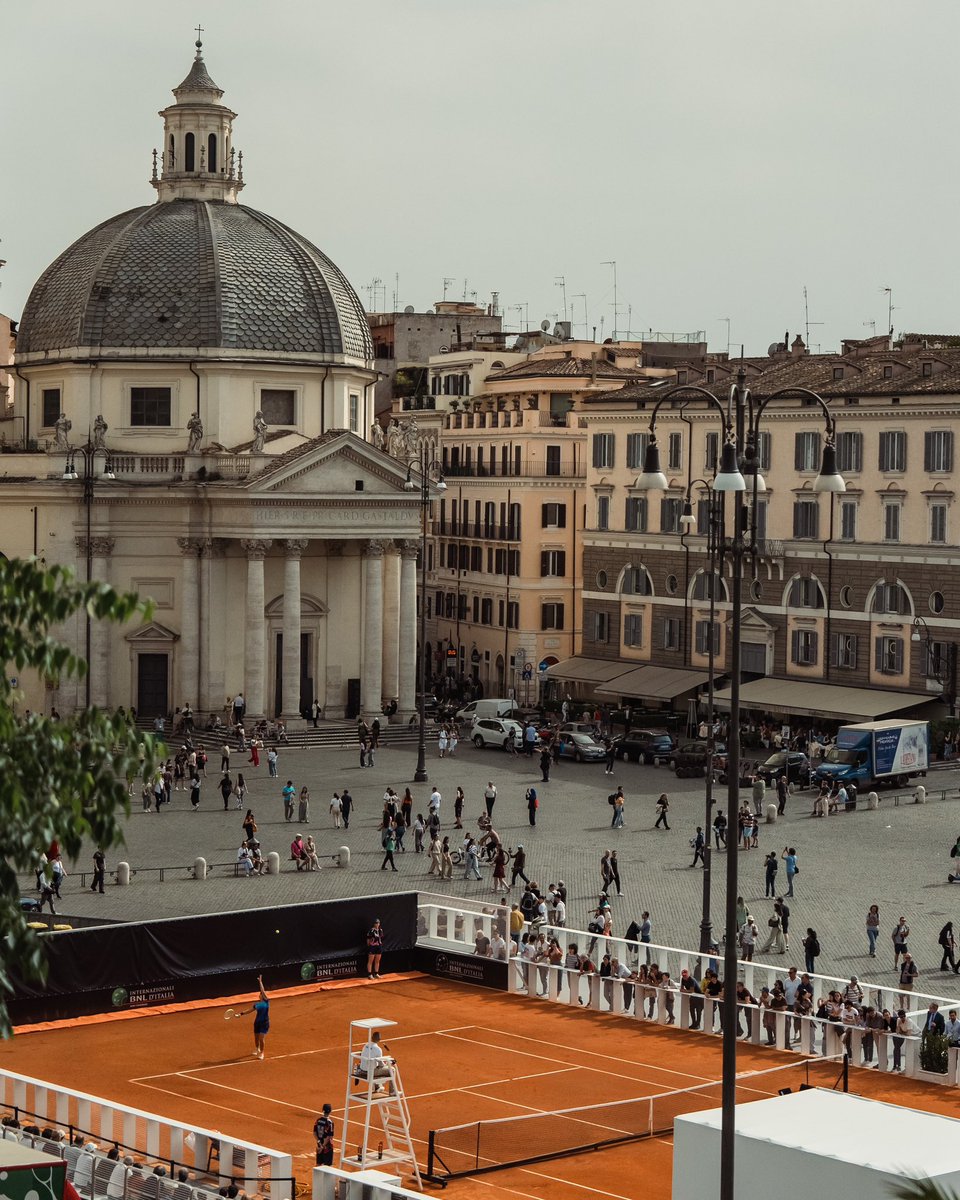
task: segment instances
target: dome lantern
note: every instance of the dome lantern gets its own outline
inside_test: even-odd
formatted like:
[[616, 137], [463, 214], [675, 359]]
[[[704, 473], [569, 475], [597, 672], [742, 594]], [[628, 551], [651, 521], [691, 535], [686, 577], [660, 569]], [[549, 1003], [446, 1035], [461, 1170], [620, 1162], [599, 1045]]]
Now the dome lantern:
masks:
[[202, 43], [197, 36], [195, 58], [186, 77], [173, 91], [176, 102], [158, 113], [164, 120], [164, 139], [161, 153], [154, 152], [154, 166], [151, 182], [158, 192], [158, 202], [186, 199], [218, 200], [236, 204], [243, 185], [241, 155], [236, 155], [232, 142], [232, 124], [237, 114], [221, 103], [223, 92], [211, 78], [202, 55]]

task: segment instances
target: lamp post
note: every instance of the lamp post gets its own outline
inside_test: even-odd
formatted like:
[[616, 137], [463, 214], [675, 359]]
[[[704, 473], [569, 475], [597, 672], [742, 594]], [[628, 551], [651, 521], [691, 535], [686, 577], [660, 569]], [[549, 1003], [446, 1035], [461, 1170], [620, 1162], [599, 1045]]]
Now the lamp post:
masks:
[[[418, 755], [414, 781], [420, 783], [426, 782], [428, 778], [425, 762], [426, 619], [427, 531], [427, 520], [429, 507], [433, 493], [441, 494], [447, 490], [442, 473], [442, 464], [429, 458], [426, 445], [422, 445], [418, 457], [409, 462], [404, 488], [408, 491], [420, 490], [421, 518], [421, 582], [419, 631], [420, 635], [420, 658], [418, 708]], [[419, 483], [413, 476], [414, 465], [419, 473]]]
[[[711, 485], [715, 493], [733, 492], [733, 510], [730, 537], [721, 539], [718, 557], [730, 556], [732, 597], [730, 631], [730, 732], [727, 759], [727, 830], [737, 829], [740, 787], [740, 705], [743, 563], [756, 553], [756, 497], [765, 487], [757, 465], [758, 427], [766, 406], [774, 399], [789, 396], [804, 397], [819, 405], [824, 417], [825, 431], [821, 468], [812, 488], [816, 492], [845, 492], [845, 484], [836, 467], [835, 420], [823, 398], [808, 389], [795, 387], [781, 388], [755, 403], [746, 384], [746, 374], [742, 366], [725, 404], [705, 388], [680, 384], [667, 389], [658, 399], [651, 414], [644, 467], [634, 486], [642, 490], [666, 489], [667, 479], [661, 470], [656, 435], [656, 420], [662, 403], [683, 393], [701, 397], [719, 413], [724, 438], [718, 471]], [[720, 1173], [720, 1200], [735, 1200], [735, 1136], [737, 1019], [735, 992], [738, 969], [736, 907], [738, 884], [737, 853], [727, 852], [726, 871], [723, 1026]], [[749, 513], [741, 499], [748, 489], [749, 478], [752, 504]]]
[[[110, 454], [100, 440], [88, 440], [84, 445], [68, 448], [62, 479], [66, 481], [82, 481], [82, 500], [85, 510], [85, 578], [88, 585], [92, 580], [91, 512], [96, 478], [115, 480]], [[87, 608], [85, 620], [85, 656], [88, 668], [85, 674], [85, 703], [88, 710], [91, 705], [91, 615]], [[99, 455], [103, 457], [103, 470], [100, 476], [96, 476], [96, 460]], [[83, 467], [82, 476], [77, 470], [78, 458]]]
[[945, 656], [939, 651], [934, 651], [935, 643], [926, 620], [919, 615], [914, 618], [911, 636], [911, 642], [915, 644], [923, 643], [925, 660], [924, 671], [926, 676], [933, 678], [942, 685], [942, 699], [948, 704], [951, 718], [956, 715], [958, 650], [956, 642], [947, 643]]

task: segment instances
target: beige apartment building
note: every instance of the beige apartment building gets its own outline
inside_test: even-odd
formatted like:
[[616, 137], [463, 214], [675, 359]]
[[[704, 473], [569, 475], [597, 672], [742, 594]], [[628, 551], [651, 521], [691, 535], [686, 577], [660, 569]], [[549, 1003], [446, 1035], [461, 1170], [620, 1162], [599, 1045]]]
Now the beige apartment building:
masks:
[[[885, 339], [845, 343], [841, 354], [808, 355], [800, 339], [768, 358], [745, 361], [748, 387], [758, 401], [783, 388], [805, 387], [823, 396], [836, 420], [838, 462], [847, 490], [837, 495], [812, 490], [820, 463], [823, 415], [811, 400], [783, 397], [770, 402], [762, 418], [758, 465], [767, 489], [757, 499], [755, 561], [745, 566], [742, 638], [743, 704], [756, 712], [865, 719], [918, 710], [935, 714], [955, 698], [957, 646], [960, 635], [960, 520], [955, 444], [960, 422], [960, 350], [955, 339], [911, 337], [891, 349]], [[656, 435], [668, 487], [659, 493], [637, 490], [654, 406], [664, 387], [641, 381], [583, 404], [578, 419], [583, 431], [586, 468], [582, 566], [582, 645], [577, 655], [550, 670], [551, 677], [585, 697], [684, 710], [706, 683], [711, 640], [715, 648], [719, 704], [723, 707], [730, 645], [730, 568], [711, 576], [708, 554], [709, 486], [720, 452], [720, 421], [714, 407], [687, 394], [667, 399], [656, 418]], [[725, 400], [740, 363], [708, 360], [707, 365], [679, 364], [677, 382], [700, 385]], [[688, 494], [697, 525], [686, 535], [680, 521]]]
[[[532, 355], [512, 355], [517, 361], [495, 370], [489, 355], [446, 356], [431, 361], [432, 396], [442, 417], [442, 462], [447, 488], [444, 498], [433, 505], [427, 581], [428, 653], [431, 672], [479, 681], [487, 695], [505, 695], [512, 688], [523, 702], [537, 700], [543, 679], [541, 668], [573, 656], [579, 633], [579, 588], [587, 465], [587, 434], [581, 419], [588, 399], [644, 377], [639, 345], [598, 346], [592, 343], [563, 342], [545, 346]], [[498, 352], [496, 360], [512, 357]]]

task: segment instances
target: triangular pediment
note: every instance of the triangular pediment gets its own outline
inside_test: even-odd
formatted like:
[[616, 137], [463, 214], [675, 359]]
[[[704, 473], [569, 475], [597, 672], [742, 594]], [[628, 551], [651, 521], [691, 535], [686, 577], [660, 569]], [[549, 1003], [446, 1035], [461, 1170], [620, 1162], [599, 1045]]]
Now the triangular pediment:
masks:
[[770, 631], [776, 628], [768, 621], [755, 609], [748, 607], [743, 610], [741, 622], [742, 626], [745, 630], [759, 630]]
[[[407, 466], [365, 442], [356, 435], [346, 431], [333, 431], [322, 437], [311, 440], [282, 455], [244, 483], [244, 490], [254, 493], [306, 494], [344, 499], [364, 495], [401, 496], [413, 503], [414, 494], [404, 488]], [[414, 498], [419, 502], [419, 491]]]
[[152, 621], [125, 636], [125, 640], [130, 643], [147, 642], [174, 642], [180, 639], [178, 635], [165, 626], [156, 621]]

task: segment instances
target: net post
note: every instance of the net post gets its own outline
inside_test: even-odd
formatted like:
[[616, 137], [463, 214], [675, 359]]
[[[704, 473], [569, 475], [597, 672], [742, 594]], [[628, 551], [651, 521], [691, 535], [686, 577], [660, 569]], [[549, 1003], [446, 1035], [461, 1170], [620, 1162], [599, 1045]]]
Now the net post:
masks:
[[849, 1054], [844, 1054], [843, 1063], [843, 1090], [845, 1094], [849, 1091]]
[[428, 1134], [428, 1152], [426, 1178], [432, 1178], [434, 1165], [434, 1151], [435, 1131], [431, 1129]]

